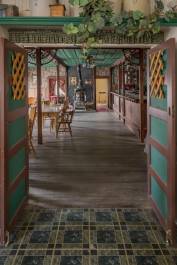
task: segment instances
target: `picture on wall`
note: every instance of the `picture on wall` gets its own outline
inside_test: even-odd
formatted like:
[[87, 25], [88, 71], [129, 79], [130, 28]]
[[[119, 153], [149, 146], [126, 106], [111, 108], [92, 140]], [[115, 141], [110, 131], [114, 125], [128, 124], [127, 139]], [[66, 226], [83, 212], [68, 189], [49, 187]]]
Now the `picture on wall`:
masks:
[[69, 82], [71, 86], [77, 86], [77, 77], [73, 76], [72, 77], [71, 75], [70, 80]]

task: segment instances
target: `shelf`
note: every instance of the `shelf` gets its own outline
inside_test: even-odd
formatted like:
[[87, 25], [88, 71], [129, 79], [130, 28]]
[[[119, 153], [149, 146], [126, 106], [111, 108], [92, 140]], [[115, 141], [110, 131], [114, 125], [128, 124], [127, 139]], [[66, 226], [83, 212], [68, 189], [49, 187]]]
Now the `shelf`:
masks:
[[[18, 26], [62, 26], [66, 24], [73, 23], [76, 25], [80, 24], [82, 22], [83, 18], [81, 17], [69, 17], [65, 16], [61, 17], [27, 17], [18, 16], [14, 17], [0, 17], [0, 25], [9, 26], [9, 25]], [[164, 19], [160, 19], [160, 23], [161, 27], [166, 27], [177, 26], [177, 18], [175, 18], [168, 21], [167, 21]]]
[[78, 25], [82, 22], [83, 18], [81, 17], [65, 17], [67, 16], [61, 17], [21, 17], [15, 16], [17, 17], [0, 17], [0, 25], [7, 26], [29, 26], [29, 27], [33, 26], [63, 26], [66, 24], [73, 23], [74, 25]]

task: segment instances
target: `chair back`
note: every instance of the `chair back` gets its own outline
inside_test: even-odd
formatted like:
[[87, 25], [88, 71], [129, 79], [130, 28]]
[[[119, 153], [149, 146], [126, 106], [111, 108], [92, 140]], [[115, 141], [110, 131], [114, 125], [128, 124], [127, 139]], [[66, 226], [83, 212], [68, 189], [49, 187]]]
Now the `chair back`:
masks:
[[73, 115], [74, 115], [74, 111], [73, 110], [71, 111], [63, 111], [59, 113], [58, 118], [59, 119], [57, 119], [59, 123], [72, 123]]
[[66, 112], [67, 116], [67, 119], [68, 123], [72, 123], [74, 113], [73, 109], [72, 111]]
[[29, 114], [29, 137], [32, 137], [32, 134], [35, 120], [36, 116], [36, 107], [30, 107]]

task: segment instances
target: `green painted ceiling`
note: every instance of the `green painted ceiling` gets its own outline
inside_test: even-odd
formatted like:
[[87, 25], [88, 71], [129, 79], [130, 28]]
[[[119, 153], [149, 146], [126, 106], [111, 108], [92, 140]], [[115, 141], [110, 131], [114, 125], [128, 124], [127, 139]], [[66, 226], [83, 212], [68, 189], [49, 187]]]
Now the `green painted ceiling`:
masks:
[[[109, 67], [114, 64], [117, 60], [123, 57], [123, 53], [121, 49], [93, 49], [89, 51], [89, 55], [92, 56], [93, 56], [94, 64], [99, 67]], [[56, 55], [63, 60], [66, 65], [70, 66], [74, 66], [79, 64], [83, 64], [84, 62], [82, 54], [82, 50], [78, 49], [59, 49]]]
[[[122, 50], [120, 49], [93, 49], [89, 51], [89, 56], [92, 56], [93, 60], [95, 66], [100, 67], [111, 67], [117, 60], [122, 58], [124, 56]], [[80, 64], [84, 64], [83, 54], [81, 49], [58, 49], [56, 53], [54, 50], [50, 52], [54, 54], [59, 58], [68, 66], [76, 66]], [[51, 60], [52, 56], [49, 56], [50, 61], [49, 63], [44, 65], [44, 67], [54, 67], [57, 65], [56, 60]], [[35, 67], [35, 63], [36, 59], [34, 58], [33, 57], [34, 64], [28, 63], [29, 68], [31, 68]]]

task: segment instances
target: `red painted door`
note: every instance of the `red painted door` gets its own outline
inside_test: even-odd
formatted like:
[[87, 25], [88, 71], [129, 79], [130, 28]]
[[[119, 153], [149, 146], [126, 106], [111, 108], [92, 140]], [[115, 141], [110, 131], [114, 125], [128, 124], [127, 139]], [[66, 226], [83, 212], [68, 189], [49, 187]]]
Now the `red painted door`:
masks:
[[176, 239], [176, 208], [177, 204], [176, 197], [176, 82], [175, 53], [175, 39], [170, 39], [164, 43], [150, 50], [148, 56], [148, 78], [149, 82], [148, 89], [148, 136], [148, 171], [149, 193], [152, 206], [166, 233], [166, 238], [169, 243], [174, 244]]
[[5, 244], [8, 240], [9, 232], [14, 225], [25, 203], [28, 196], [28, 136], [28, 112], [27, 89], [27, 58], [25, 50], [3, 39], [0, 39], [0, 244]]

